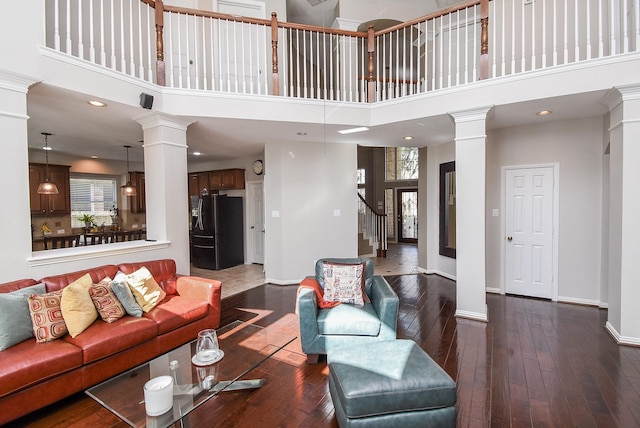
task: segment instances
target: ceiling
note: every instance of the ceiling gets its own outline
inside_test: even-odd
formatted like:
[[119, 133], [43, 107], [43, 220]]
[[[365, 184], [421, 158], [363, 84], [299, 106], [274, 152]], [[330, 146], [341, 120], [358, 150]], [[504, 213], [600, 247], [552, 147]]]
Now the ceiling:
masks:
[[[258, 157], [263, 153], [264, 145], [271, 141], [290, 142], [305, 142], [354, 143], [370, 146], [411, 146], [420, 147], [452, 141], [454, 137], [453, 123], [448, 115], [398, 122], [376, 127], [366, 132], [344, 135], [337, 133], [341, 126], [324, 124], [303, 124], [294, 121], [288, 122], [253, 121], [249, 123], [245, 120], [195, 117], [196, 122], [189, 126], [187, 133], [187, 143], [189, 147], [189, 161], [222, 161], [232, 159]], [[86, 95], [64, 90], [42, 83], [32, 87], [27, 95], [28, 131], [29, 148], [40, 149], [45, 141], [42, 132], [52, 133], [48, 141], [53, 150], [52, 163], [57, 152], [84, 158], [95, 156], [101, 159], [126, 160], [125, 144], [132, 146], [129, 155], [132, 162], [142, 161], [143, 155], [142, 144], [143, 132], [140, 125], [132, 118], [142, 114], [141, 107], [115, 103], [99, 108], [90, 106]], [[493, 111], [487, 128], [495, 129], [539, 122], [536, 112], [545, 109], [555, 112], [543, 120], [554, 121], [596, 116], [606, 113], [606, 108], [597, 102], [603, 94], [589, 93], [530, 102], [498, 106]], [[333, 21], [333, 13], [337, 0], [327, 0], [313, 7], [310, 3], [318, 0], [287, 0], [288, 14], [292, 22], [319, 25], [318, 20]], [[461, 1], [449, 0], [429, 0], [438, 10]], [[313, 12], [322, 7], [328, 11], [326, 16]], [[202, 157], [192, 157], [194, 151], [202, 152]], [[415, 137], [410, 141], [403, 140], [408, 135]], [[422, 0], [399, 0], [413, 2]]]

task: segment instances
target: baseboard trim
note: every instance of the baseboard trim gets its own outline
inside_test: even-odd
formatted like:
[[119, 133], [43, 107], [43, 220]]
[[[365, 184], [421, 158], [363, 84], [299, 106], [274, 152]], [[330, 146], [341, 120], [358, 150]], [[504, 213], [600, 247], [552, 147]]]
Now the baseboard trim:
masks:
[[613, 338], [617, 344], [622, 345], [626, 345], [640, 347], [640, 338], [629, 337], [620, 335], [616, 329], [607, 321], [605, 325], [605, 328]]
[[276, 285], [284, 285], [282, 286], [291, 285], [298, 285], [303, 280], [279, 280], [267, 278], [265, 278], [265, 283], [268, 283]]
[[582, 305], [587, 306], [592, 306], [599, 307], [601, 304], [601, 302], [597, 300], [577, 298], [564, 296], [558, 296], [557, 301], [561, 303], [566, 303]]
[[455, 317], [460, 318], [476, 321], [479, 321], [484, 323], [488, 323], [488, 318], [487, 313], [478, 313], [466, 311], [456, 310], [455, 315]]
[[485, 288], [486, 292], [496, 294], [501, 294], [501, 292], [500, 288], [492, 287], [487, 287]]
[[453, 281], [457, 281], [457, 277], [441, 271], [433, 269], [425, 269], [420, 267], [416, 267], [416, 269], [419, 273], [430, 274], [434, 274], [449, 279]]

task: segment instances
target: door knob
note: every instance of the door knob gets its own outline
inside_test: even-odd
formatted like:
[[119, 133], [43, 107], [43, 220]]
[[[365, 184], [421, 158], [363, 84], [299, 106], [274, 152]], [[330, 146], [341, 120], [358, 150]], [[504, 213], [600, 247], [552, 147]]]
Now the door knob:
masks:
[[513, 238], [511, 237], [513, 236], [508, 236], [507, 239], [510, 243], [511, 242]]

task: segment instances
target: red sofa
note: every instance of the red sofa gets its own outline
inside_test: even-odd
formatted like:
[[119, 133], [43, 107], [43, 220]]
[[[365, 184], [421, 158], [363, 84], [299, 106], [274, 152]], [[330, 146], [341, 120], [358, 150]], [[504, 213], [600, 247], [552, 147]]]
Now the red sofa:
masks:
[[36, 343], [34, 337], [0, 352], [0, 425], [8, 422], [78, 392], [151, 359], [195, 338], [200, 330], [207, 328], [218, 328], [220, 320], [221, 283], [215, 280], [177, 275], [175, 260], [165, 259], [138, 263], [126, 263], [118, 265], [105, 265], [81, 271], [47, 277], [40, 280], [26, 279], [0, 284], [0, 293], [5, 293], [39, 283], [45, 282], [47, 292], [61, 289], [89, 272], [95, 284], [107, 276], [113, 279], [119, 270], [126, 274], [132, 273], [141, 267], [146, 267], [168, 296], [149, 312], [138, 318], [127, 315], [109, 325], [99, 318], [90, 327], [74, 338], [67, 334], [61, 338], [47, 343]]

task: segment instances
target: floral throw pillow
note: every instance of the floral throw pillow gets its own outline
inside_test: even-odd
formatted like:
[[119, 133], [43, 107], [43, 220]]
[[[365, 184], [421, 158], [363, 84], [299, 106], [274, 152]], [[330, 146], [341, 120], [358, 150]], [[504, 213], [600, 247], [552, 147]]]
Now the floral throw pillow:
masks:
[[331, 302], [340, 302], [358, 305], [364, 305], [363, 291], [365, 282], [364, 279], [365, 263], [351, 264], [344, 264], [332, 262], [323, 262], [324, 289], [324, 300]]
[[111, 278], [107, 277], [98, 283], [92, 285], [89, 289], [89, 293], [94, 305], [103, 321], [107, 323], [111, 323], [123, 317], [126, 313], [124, 308], [111, 289]]
[[61, 305], [62, 290], [36, 295], [29, 296], [29, 309], [33, 326], [35, 338], [38, 343], [48, 342], [64, 336], [68, 331], [62, 314]]

